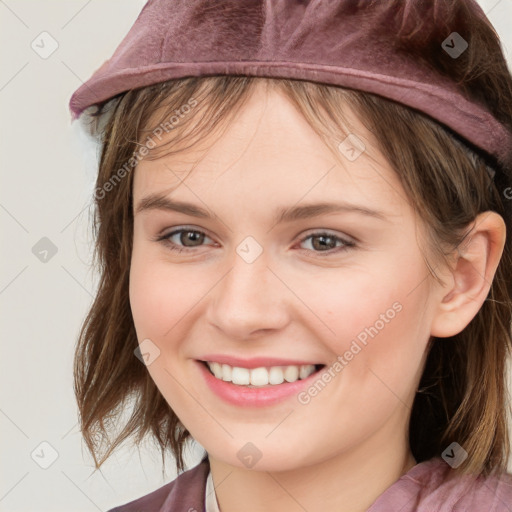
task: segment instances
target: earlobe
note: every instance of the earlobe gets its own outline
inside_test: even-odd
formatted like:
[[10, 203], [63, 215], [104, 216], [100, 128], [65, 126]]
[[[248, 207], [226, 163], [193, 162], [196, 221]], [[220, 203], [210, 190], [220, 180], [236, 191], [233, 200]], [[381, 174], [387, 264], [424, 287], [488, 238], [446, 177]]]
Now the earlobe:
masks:
[[505, 244], [506, 228], [503, 218], [495, 212], [487, 211], [478, 215], [472, 225], [468, 226], [469, 232], [463, 242], [454, 252], [454, 262], [452, 267], [449, 288], [445, 287], [439, 290], [439, 299], [433, 319], [431, 329], [431, 335], [437, 337], [446, 337], [453, 336], [461, 332], [477, 314], [488, 295]]

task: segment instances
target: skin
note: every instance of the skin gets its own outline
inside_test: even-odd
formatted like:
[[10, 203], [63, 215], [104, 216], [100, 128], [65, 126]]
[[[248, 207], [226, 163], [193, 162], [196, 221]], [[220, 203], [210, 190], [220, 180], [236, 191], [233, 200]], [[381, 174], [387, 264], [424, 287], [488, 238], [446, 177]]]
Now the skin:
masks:
[[[403, 474], [416, 464], [410, 451], [407, 432], [410, 411], [425, 359], [425, 351], [430, 336], [447, 337], [461, 331], [479, 310], [486, 297], [505, 243], [505, 226], [500, 216], [489, 211], [479, 216], [465, 246], [454, 254], [452, 269], [437, 268], [443, 286], [431, 278], [422, 255], [423, 228], [410, 205], [394, 171], [379, 152], [371, 135], [347, 108], [351, 131], [366, 143], [366, 151], [353, 161], [335, 156], [283, 95], [259, 86], [221, 137], [203, 142], [203, 150], [188, 149], [182, 153], [140, 162], [134, 176], [134, 240], [130, 279], [130, 300], [139, 343], [149, 337], [161, 353], [147, 368], [163, 396], [192, 435], [207, 451], [219, 506], [222, 512], [248, 511], [364, 511]], [[295, 397], [267, 408], [241, 408], [223, 402], [204, 384], [195, 361], [212, 352], [249, 358], [258, 356], [291, 357], [329, 365], [349, 349], [351, 341], [397, 302], [403, 307], [308, 405], [301, 405]], [[274, 209], [325, 201], [345, 201], [382, 212], [384, 220], [354, 212], [332, 213], [275, 225], [273, 218]], [[136, 211], [142, 199], [154, 193], [193, 203], [214, 213], [211, 220], [157, 208]], [[175, 244], [190, 247], [188, 252], [176, 253], [156, 237], [186, 226], [205, 233], [204, 241], [187, 242], [186, 234], [171, 237]], [[263, 248], [263, 253], [250, 265], [236, 253], [236, 247], [249, 235]], [[330, 254], [314, 245], [320, 236], [304, 239], [323, 230], [357, 244], [334, 253], [344, 243], [329, 241]], [[253, 443], [263, 455], [253, 468], [246, 467], [236, 455], [247, 442]]]

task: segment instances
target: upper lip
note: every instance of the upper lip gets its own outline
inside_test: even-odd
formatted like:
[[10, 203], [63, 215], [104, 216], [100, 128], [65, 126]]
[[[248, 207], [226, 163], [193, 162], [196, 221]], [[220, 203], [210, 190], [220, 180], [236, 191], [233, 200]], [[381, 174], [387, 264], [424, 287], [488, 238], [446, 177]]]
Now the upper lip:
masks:
[[313, 364], [314, 365], [323, 364], [301, 360], [283, 359], [272, 357], [259, 357], [247, 359], [225, 355], [212, 354], [203, 356], [200, 360], [206, 362], [217, 362], [221, 364], [226, 364], [230, 366], [251, 369], [262, 367], [283, 366], [288, 366], [292, 365], [296, 366]]

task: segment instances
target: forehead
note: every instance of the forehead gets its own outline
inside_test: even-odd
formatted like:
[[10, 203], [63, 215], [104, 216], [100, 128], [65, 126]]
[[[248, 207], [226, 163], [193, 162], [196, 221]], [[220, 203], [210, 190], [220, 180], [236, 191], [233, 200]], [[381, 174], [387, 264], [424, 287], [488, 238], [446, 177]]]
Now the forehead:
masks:
[[[236, 116], [224, 127], [220, 136], [206, 133], [193, 146], [154, 160], [142, 160], [135, 169], [134, 190], [134, 205], [146, 194], [166, 192], [173, 196], [193, 197], [194, 193], [213, 198], [215, 202], [244, 197], [248, 200], [267, 203], [285, 198], [291, 203], [303, 199], [328, 199], [363, 200], [385, 206], [398, 205], [406, 200], [398, 177], [380, 152], [372, 135], [348, 106], [344, 106], [344, 132], [332, 133], [327, 140], [323, 140], [283, 92], [258, 85]], [[164, 137], [161, 144], [168, 142]]]

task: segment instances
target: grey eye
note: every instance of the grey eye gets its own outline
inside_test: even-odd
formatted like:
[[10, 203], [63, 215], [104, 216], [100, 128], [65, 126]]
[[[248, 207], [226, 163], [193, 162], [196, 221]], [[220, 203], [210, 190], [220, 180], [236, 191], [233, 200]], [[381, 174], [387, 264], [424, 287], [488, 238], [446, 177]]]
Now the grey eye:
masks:
[[194, 230], [190, 229], [181, 229], [173, 232], [166, 236], [171, 242], [177, 245], [182, 245], [185, 247], [194, 247], [199, 246], [203, 243], [205, 238], [209, 238], [205, 234], [199, 231]]

